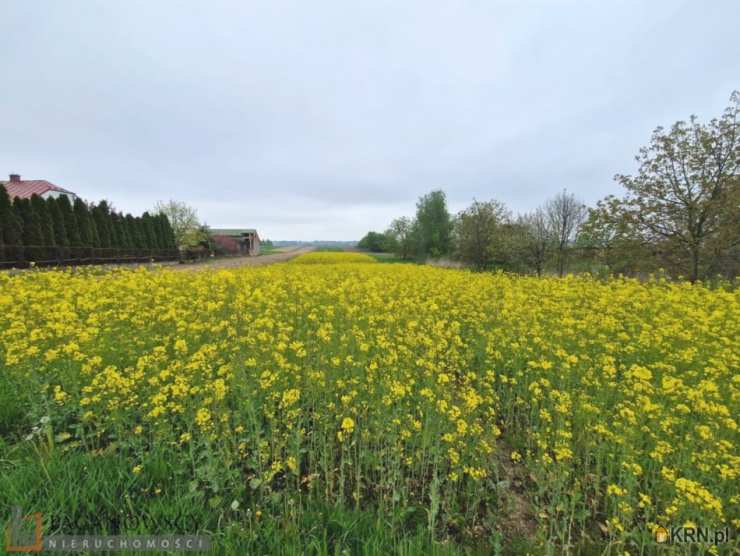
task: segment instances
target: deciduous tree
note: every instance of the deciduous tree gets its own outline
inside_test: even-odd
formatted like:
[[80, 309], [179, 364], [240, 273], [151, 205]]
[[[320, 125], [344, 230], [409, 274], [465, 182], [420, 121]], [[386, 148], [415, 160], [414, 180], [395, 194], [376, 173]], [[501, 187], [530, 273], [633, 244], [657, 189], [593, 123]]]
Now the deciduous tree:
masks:
[[358, 247], [373, 252], [383, 252], [387, 251], [388, 238], [384, 234], [372, 231], [369, 231], [358, 243]]
[[740, 154], [740, 141], [738, 125], [738, 113], [740, 109], [740, 92], [736, 91], [731, 95], [730, 105], [720, 117], [702, 125], [694, 115], [687, 122], [679, 121], [668, 130], [659, 127], [654, 131], [649, 144], [641, 149], [636, 159], [640, 166], [636, 175], [618, 175], [614, 178], [626, 188], [627, 194], [624, 204], [624, 215], [633, 222], [643, 238], [650, 243], [663, 242], [686, 262], [686, 269], [691, 280], [698, 280], [724, 253], [738, 246], [738, 198]]
[[496, 252], [502, 253], [504, 249], [503, 225], [509, 221], [511, 215], [502, 203], [493, 200], [486, 202], [474, 201], [472, 205], [458, 214], [454, 224], [454, 235], [455, 253], [462, 261], [472, 265], [476, 270], [482, 270], [490, 266], [494, 260]]
[[155, 212], [166, 215], [172, 230], [177, 247], [183, 247], [191, 245], [197, 245], [203, 235], [199, 232], [201, 226], [195, 209], [182, 202], [171, 200], [167, 202], [157, 202], [155, 206]]
[[392, 221], [388, 229], [385, 234], [389, 239], [392, 245], [392, 250], [402, 259], [406, 260], [410, 258], [415, 251], [415, 226], [413, 221], [407, 217], [401, 217]]
[[452, 220], [447, 208], [445, 193], [439, 189], [419, 198], [417, 203], [416, 224], [418, 231], [418, 252], [421, 257], [439, 257], [449, 253], [451, 248]]

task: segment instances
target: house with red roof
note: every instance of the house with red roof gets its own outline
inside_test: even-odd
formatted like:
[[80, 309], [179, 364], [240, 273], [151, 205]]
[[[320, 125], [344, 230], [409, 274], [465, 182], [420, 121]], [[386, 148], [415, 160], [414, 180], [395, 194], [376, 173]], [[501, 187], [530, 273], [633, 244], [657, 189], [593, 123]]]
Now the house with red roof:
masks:
[[12, 199], [17, 197], [23, 199], [30, 199], [32, 195], [36, 194], [45, 199], [58, 197], [64, 195], [68, 197], [70, 202], [74, 202], [77, 198], [76, 194], [45, 180], [22, 180], [20, 174], [9, 174], [9, 181], [0, 181], [0, 185], [3, 185]]

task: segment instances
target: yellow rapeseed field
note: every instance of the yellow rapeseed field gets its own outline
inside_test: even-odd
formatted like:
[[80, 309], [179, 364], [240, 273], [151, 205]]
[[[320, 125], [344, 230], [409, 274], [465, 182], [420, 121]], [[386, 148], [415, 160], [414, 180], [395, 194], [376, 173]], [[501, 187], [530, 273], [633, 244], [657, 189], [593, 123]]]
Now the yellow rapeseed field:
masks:
[[235, 470], [249, 488], [241, 503], [263, 509], [274, 492], [305, 495], [330, 503], [385, 511], [408, 506], [425, 508], [429, 530], [440, 539], [461, 530], [495, 529], [515, 477], [535, 534], [549, 543], [571, 544], [586, 536], [614, 543], [646, 543], [656, 525], [740, 526], [738, 430], [740, 306], [738, 292], [659, 280], [642, 283], [631, 279], [542, 278], [476, 273], [414, 265], [356, 264], [373, 260], [362, 254], [314, 253], [290, 263], [258, 268], [191, 273], [141, 269], [44, 271], [0, 276], [0, 361], [2, 372], [38, 418], [48, 416], [54, 436], [65, 439], [70, 451], [118, 450], [129, 458], [131, 477], [145, 476], [153, 445], [185, 458], [206, 449], [217, 455], [222, 470]]
[[376, 262], [374, 258], [369, 255], [363, 253], [355, 252], [311, 252], [299, 256], [292, 260], [292, 264], [325, 264], [348, 263], [369, 263]]

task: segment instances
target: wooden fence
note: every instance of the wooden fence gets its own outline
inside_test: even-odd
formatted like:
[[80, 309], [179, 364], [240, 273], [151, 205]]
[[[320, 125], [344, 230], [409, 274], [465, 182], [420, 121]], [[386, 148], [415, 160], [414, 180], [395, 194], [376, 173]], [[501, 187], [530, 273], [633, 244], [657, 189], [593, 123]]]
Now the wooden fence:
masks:
[[27, 268], [31, 266], [70, 266], [104, 264], [114, 264], [159, 261], [180, 260], [180, 252], [176, 249], [107, 248], [67, 247], [45, 246], [0, 246], [0, 268]]

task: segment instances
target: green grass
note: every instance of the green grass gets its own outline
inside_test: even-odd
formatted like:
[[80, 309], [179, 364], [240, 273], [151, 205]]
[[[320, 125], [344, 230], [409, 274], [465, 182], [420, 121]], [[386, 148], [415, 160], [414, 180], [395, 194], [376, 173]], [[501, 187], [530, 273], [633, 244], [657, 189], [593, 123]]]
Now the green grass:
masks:
[[482, 539], [464, 549], [453, 543], [434, 541], [428, 533], [426, 512], [422, 508], [406, 507], [384, 515], [362, 508], [357, 509], [316, 501], [310, 494], [286, 496], [276, 489], [260, 507], [255, 504], [257, 496], [239, 476], [227, 476], [215, 460], [184, 460], [166, 448], [156, 448], [150, 455], [145, 473], [132, 477], [126, 454], [109, 450], [94, 454], [76, 451], [74, 444], [49, 444], [42, 436], [33, 441], [20, 441], [8, 447], [0, 438], [0, 449], [4, 455], [0, 461], [0, 506], [9, 517], [11, 506], [19, 506], [27, 512], [42, 512], [45, 534], [137, 535], [146, 534], [202, 534], [211, 536], [214, 554], [345, 555], [418, 555], [492, 554], [497, 545], [497, 539]]
[[[214, 554], [345, 555], [426, 554], [430, 555], [489, 554], [491, 546], [486, 539], [478, 552], [469, 546], [464, 550], [452, 542], [433, 541], [428, 532], [426, 512], [420, 508], [399, 508], [394, 512], [382, 514], [373, 509], [326, 504], [318, 493], [308, 489], [297, 493], [283, 489], [279, 477], [271, 484], [253, 488], [241, 473], [222, 464], [222, 455], [209, 444], [194, 445], [185, 458], [181, 449], [151, 442], [142, 473], [133, 475], [130, 465], [135, 456], [125, 438], [115, 439], [103, 447], [81, 427], [67, 438], [53, 435], [59, 424], [26, 414], [27, 401], [10, 393], [19, 391], [6, 376], [0, 376], [0, 523], [5, 524], [13, 507], [19, 507], [26, 513], [41, 512], [44, 534], [83, 535], [201, 534], [211, 536]], [[0, 555], [8, 554], [0, 542]]]
[[258, 256], [260, 256], [272, 254], [281, 252], [281, 248], [270, 245], [267, 245], [261, 244]]

